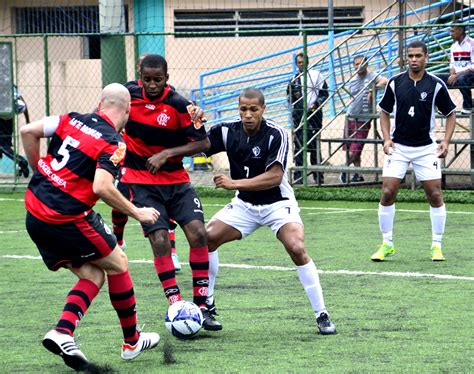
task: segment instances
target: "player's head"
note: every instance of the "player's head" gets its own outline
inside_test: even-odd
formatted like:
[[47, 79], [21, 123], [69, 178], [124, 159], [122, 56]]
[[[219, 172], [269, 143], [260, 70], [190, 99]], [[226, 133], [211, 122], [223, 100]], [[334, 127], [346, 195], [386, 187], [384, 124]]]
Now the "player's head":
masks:
[[151, 54], [144, 57], [141, 63], [140, 67], [141, 71], [140, 76], [146, 95], [150, 99], [154, 99], [160, 97], [163, 93], [167, 83], [169, 77], [167, 71], [167, 63], [164, 57], [155, 54]]
[[297, 67], [300, 72], [303, 72], [304, 68], [304, 64], [308, 65], [308, 60], [307, 55], [306, 57], [304, 53], [300, 53], [295, 56], [295, 63]]
[[[463, 40], [466, 34], [466, 29], [464, 25], [453, 25], [455, 26], [451, 26], [450, 31], [451, 38], [452, 38], [454, 42], [459, 42]], [[458, 21], [454, 23], [460, 23], [463, 21]]]
[[263, 93], [259, 90], [254, 88], [248, 88], [243, 90], [239, 98], [239, 112], [244, 129], [245, 132], [249, 135], [253, 135], [259, 131], [265, 109], [266, 108], [265, 101]]
[[428, 57], [428, 50], [426, 45], [423, 41], [416, 40], [409, 43], [407, 47], [407, 58], [410, 71], [417, 73], [421, 71], [424, 71], [425, 67]]
[[117, 132], [121, 132], [127, 122], [130, 111], [130, 101], [131, 99], [129, 91], [122, 84], [116, 83], [111, 83], [102, 90], [100, 101], [100, 111], [109, 117], [114, 122]]
[[362, 55], [356, 55], [353, 60], [353, 64], [356, 70], [359, 75], [365, 75], [367, 71], [368, 67], [368, 61], [366, 57]]

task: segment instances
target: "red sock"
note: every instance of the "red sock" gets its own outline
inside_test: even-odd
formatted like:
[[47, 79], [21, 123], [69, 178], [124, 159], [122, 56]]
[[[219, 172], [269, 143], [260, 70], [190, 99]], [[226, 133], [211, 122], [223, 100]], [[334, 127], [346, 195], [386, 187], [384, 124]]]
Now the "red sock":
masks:
[[175, 268], [171, 256], [164, 256], [160, 257], [155, 257], [154, 262], [155, 268], [163, 288], [165, 295], [167, 298], [170, 305], [182, 299], [175, 275]]
[[95, 283], [87, 279], [80, 279], [69, 292], [67, 296], [65, 306], [55, 329], [61, 332], [64, 332], [72, 336], [75, 329], [86, 312], [93, 300], [97, 295], [100, 289]]
[[208, 246], [200, 248], [190, 248], [189, 263], [192, 270], [193, 290], [193, 302], [199, 306], [204, 306], [206, 301], [207, 294], [209, 281], [209, 259]]
[[175, 230], [169, 230], [169, 237], [171, 245], [171, 252], [172, 254], [176, 254], [176, 239]]
[[124, 244], [123, 243], [123, 239], [125, 226], [128, 221], [128, 216], [119, 211], [115, 209], [112, 209], [112, 214], [113, 232], [115, 235], [120, 245]]
[[139, 338], [139, 334], [136, 327], [137, 321], [137, 317], [135, 309], [136, 305], [135, 297], [132, 280], [128, 270], [119, 274], [109, 275], [107, 276], [108, 282], [109, 294], [112, 305], [117, 313], [123, 333], [125, 342], [132, 345], [136, 344]]

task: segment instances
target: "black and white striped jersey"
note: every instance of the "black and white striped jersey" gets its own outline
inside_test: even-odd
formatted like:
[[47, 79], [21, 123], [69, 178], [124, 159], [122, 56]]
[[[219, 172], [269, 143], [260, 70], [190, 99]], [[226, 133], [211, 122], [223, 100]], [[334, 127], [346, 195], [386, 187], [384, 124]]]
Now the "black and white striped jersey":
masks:
[[433, 74], [426, 72], [421, 80], [415, 81], [410, 78], [408, 70], [395, 76], [390, 79], [386, 87], [384, 95], [379, 103], [379, 107], [384, 111], [388, 113], [394, 112], [395, 122], [391, 127], [391, 134], [392, 140], [396, 143], [415, 147], [429, 145], [436, 141], [434, 132], [435, 126], [435, 117], [437, 109], [444, 115], [447, 116], [455, 110], [456, 106], [451, 98], [447, 88], [444, 82]]
[[235, 180], [255, 177], [265, 172], [272, 165], [279, 163], [284, 171], [284, 175], [280, 185], [266, 190], [258, 191], [237, 191], [237, 196], [244, 201], [257, 205], [269, 204], [283, 200], [294, 199], [294, 192], [289, 184], [286, 170], [288, 150], [288, 133], [274, 121], [267, 119], [262, 119], [261, 128], [256, 135], [249, 137], [244, 131], [241, 119], [234, 121], [224, 122], [213, 126], [208, 133], [212, 148], [205, 154], [209, 156], [221, 152], [226, 152], [229, 160], [231, 178]]

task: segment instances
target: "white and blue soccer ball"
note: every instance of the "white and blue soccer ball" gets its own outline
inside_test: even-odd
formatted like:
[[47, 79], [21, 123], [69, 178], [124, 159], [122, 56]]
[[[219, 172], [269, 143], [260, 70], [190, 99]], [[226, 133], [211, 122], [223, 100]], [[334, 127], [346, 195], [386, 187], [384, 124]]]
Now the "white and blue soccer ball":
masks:
[[165, 316], [165, 325], [168, 331], [174, 336], [181, 339], [190, 339], [196, 336], [202, 328], [203, 316], [199, 307], [194, 303], [189, 301], [181, 300], [170, 305]]

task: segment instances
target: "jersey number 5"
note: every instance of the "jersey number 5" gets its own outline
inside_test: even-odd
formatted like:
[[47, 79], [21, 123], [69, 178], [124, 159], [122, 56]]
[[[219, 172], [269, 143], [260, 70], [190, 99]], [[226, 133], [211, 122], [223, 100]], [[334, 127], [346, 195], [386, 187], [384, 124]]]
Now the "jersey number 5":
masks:
[[55, 158], [50, 164], [53, 170], [57, 171], [64, 167], [68, 161], [70, 157], [70, 154], [68, 149], [67, 148], [68, 145], [76, 149], [79, 145], [81, 143], [77, 140], [68, 135], [63, 142], [57, 153], [62, 156], [63, 156], [61, 161], [59, 162]]

